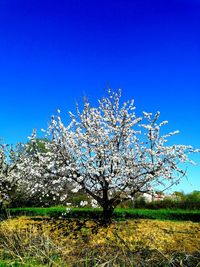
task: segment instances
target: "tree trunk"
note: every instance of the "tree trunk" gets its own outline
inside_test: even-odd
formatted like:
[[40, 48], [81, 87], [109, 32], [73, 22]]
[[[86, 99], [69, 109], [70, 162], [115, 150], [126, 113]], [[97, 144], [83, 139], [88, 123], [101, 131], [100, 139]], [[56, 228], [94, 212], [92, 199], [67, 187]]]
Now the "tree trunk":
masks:
[[107, 225], [111, 223], [112, 215], [113, 215], [114, 209], [113, 207], [105, 206], [103, 208], [103, 212], [102, 223], [105, 225]]

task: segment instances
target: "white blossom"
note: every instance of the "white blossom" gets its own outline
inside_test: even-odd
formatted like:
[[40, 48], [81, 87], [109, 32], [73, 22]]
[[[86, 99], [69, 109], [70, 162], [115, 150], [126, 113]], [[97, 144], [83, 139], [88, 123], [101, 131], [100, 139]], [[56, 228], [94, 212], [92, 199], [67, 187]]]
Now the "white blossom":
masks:
[[81, 201], [80, 204], [80, 206], [86, 206], [88, 203], [88, 201]]

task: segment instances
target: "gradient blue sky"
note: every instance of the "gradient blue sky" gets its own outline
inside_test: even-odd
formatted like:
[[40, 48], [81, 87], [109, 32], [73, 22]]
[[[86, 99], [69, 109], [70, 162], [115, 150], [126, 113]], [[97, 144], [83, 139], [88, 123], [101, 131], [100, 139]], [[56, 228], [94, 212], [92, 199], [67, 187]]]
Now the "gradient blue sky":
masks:
[[[59, 108], [64, 115], [69, 110], [73, 110], [76, 101], [80, 102], [85, 94], [92, 102], [104, 95], [108, 85], [115, 89], [122, 88], [123, 100], [134, 98], [138, 110], [152, 111], [161, 110], [161, 119], [170, 121], [166, 131], [179, 129], [181, 134], [173, 138], [170, 142], [189, 144], [200, 148], [200, 110], [199, 106], [200, 94], [200, 0], [162, 0], [158, 1], [152, 0], [65, 0], [49, 1], [43, 0], [0, 0], [0, 7], [0, 137], [7, 143], [25, 142], [30, 134], [33, 128], [41, 129], [46, 127], [51, 115]], [[173, 190], [183, 190], [187, 192], [200, 189], [200, 167], [188, 166], [188, 174], [191, 185], [185, 180]], [[200, 155], [192, 157], [200, 164]]]

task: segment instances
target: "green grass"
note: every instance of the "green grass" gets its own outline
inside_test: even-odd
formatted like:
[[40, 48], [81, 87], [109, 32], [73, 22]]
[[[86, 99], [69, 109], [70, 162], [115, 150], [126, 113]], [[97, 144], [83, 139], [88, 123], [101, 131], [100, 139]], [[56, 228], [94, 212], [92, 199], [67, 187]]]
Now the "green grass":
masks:
[[[153, 219], [166, 220], [187, 221], [200, 222], [200, 210], [176, 210], [162, 209], [158, 210], [142, 209], [124, 209], [120, 208], [115, 210], [113, 217], [115, 219]], [[37, 207], [17, 208], [11, 208], [6, 210], [7, 214], [13, 216], [27, 215], [28, 216], [44, 216], [55, 217], [78, 218], [92, 218], [97, 219], [101, 218], [102, 213], [102, 209], [86, 208], [73, 208], [68, 212], [66, 212], [66, 207], [62, 207], [55, 207], [41, 208]]]
[[23, 267], [21, 266], [26, 267], [42, 267], [47, 266], [46, 264], [44, 265], [37, 262], [33, 262], [33, 261], [34, 260], [30, 259], [23, 263], [19, 261], [13, 260], [1, 260], [0, 258], [0, 267]]

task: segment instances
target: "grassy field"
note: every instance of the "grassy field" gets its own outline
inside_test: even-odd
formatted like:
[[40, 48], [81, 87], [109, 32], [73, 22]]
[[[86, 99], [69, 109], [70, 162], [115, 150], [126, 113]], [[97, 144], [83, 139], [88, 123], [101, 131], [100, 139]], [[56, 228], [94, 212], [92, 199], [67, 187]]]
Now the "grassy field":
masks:
[[76, 267], [83, 266], [87, 267], [98, 266], [106, 267], [111, 266], [121, 266], [150, 267], [157, 266], [168, 267], [185, 266], [195, 267], [200, 266], [200, 223], [171, 221], [166, 221], [142, 219], [118, 221], [114, 221], [107, 227], [100, 226], [97, 221], [91, 220], [50, 218], [44, 216], [21, 216], [5, 220], [0, 223], [0, 266], [59, 266], [72, 266]]
[[[114, 213], [114, 219], [151, 219], [168, 220], [183, 221], [187, 221], [200, 222], [200, 210], [177, 210], [163, 209], [159, 210], [137, 209], [117, 209]], [[85, 218], [92, 219], [90, 218], [99, 219], [101, 216], [101, 209], [85, 208], [73, 208], [67, 213], [65, 207], [59, 207], [37, 208], [33, 208], [17, 208], [9, 209], [5, 212], [9, 215], [14, 216], [22, 215], [37, 216], [48, 216], [56, 218], [62, 217], [69, 218]]]

